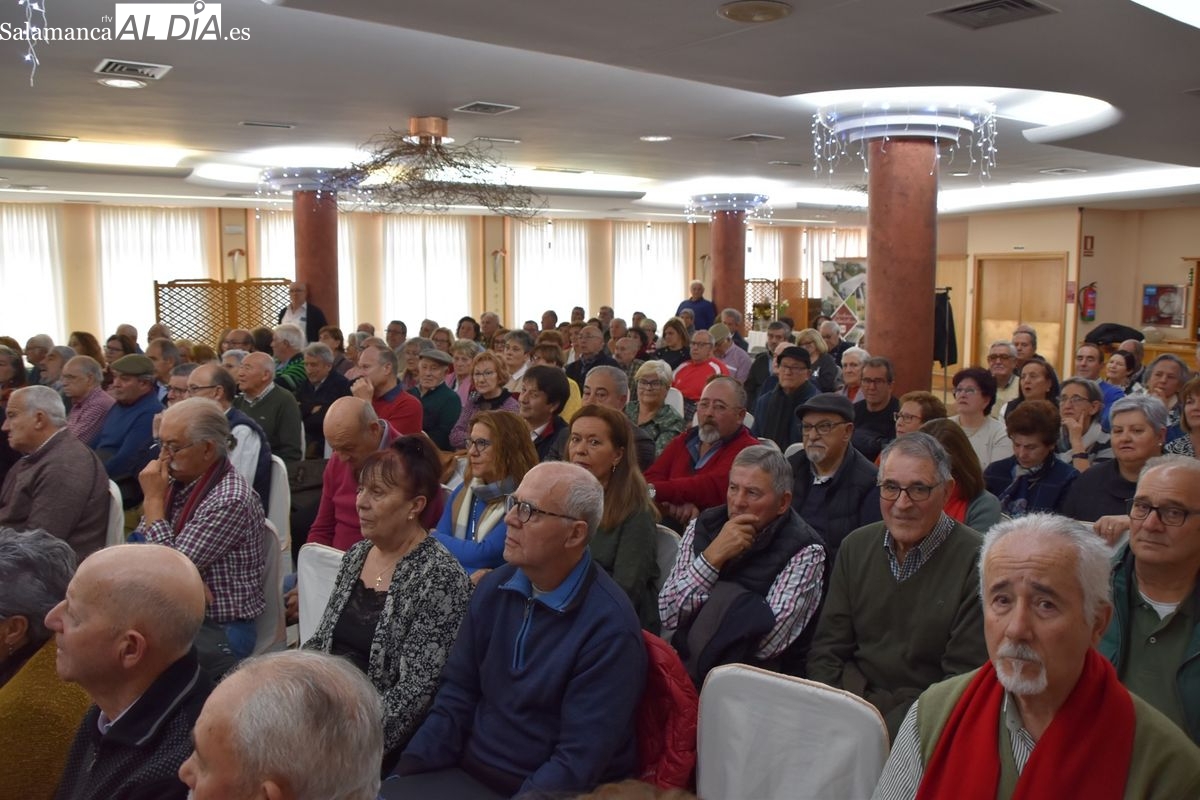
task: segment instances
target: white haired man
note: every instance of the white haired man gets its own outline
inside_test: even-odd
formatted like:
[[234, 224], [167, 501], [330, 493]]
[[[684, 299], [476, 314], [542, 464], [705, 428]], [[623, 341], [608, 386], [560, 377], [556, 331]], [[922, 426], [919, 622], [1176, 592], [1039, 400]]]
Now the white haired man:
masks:
[[103, 371], [101, 365], [89, 356], [76, 356], [67, 362], [62, 373], [63, 393], [71, 402], [67, 423], [68, 428], [85, 445], [92, 446], [98, 437], [108, 413], [117, 400], [103, 389]]
[[303, 350], [306, 344], [303, 331], [299, 326], [288, 324], [283, 324], [274, 328], [271, 349], [276, 361], [275, 372], [275, 383], [296, 396], [307, 381], [303, 355]]
[[320, 329], [327, 325], [325, 314], [320, 308], [308, 302], [308, 293], [307, 284], [300, 282], [294, 282], [289, 287], [289, 304], [279, 310], [276, 320], [278, 324], [290, 324], [296, 326], [302, 333], [304, 340], [301, 344], [318, 341]]

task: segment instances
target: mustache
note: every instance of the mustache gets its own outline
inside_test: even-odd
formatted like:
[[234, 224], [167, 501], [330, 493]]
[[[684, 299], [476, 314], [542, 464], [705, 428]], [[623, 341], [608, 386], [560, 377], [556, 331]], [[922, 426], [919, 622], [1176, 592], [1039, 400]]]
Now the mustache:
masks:
[[1017, 659], [1040, 665], [1044, 665], [1038, 653], [1031, 647], [1023, 644], [1008, 642], [1003, 642], [997, 650], [996, 657], [1003, 658]]

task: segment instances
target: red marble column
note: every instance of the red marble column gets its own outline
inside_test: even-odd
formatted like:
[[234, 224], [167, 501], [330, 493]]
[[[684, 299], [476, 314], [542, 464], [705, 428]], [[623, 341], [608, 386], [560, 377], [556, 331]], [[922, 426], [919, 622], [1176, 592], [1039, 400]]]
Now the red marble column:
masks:
[[711, 245], [713, 261], [711, 294], [710, 298], [718, 310], [729, 307], [745, 312], [745, 242], [746, 236], [745, 211], [721, 210], [711, 213]]
[[295, 190], [293, 194], [293, 202], [296, 272], [296, 280], [307, 284], [309, 301], [324, 312], [330, 325], [339, 325], [338, 270], [338, 210], [336, 193], [311, 190]]
[[927, 139], [891, 139], [868, 142], [868, 248], [866, 348], [871, 354], [889, 357], [895, 368], [894, 396], [915, 390], [930, 390], [932, 370], [937, 214], [937, 178], [934, 141]]

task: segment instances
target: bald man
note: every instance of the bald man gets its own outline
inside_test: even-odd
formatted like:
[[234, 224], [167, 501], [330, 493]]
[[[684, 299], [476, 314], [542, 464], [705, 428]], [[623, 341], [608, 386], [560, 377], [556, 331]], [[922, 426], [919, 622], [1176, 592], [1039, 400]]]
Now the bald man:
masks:
[[243, 392], [234, 400], [234, 406], [258, 423], [266, 434], [272, 452], [286, 462], [299, 462], [303, 457], [301, 412], [294, 394], [275, 385], [275, 362], [268, 353], [255, 352], [246, 355], [236, 373], [237, 386]]
[[56, 636], [58, 677], [83, 687], [94, 703], [79, 726], [54, 800], [108, 800], [112, 798], [185, 799], [188, 789], [175, 774], [191, 751], [190, 732], [211, 689], [192, 644], [205, 615], [205, 590], [198, 570], [186, 556], [166, 546], [143, 544], [110, 547], [97, 552], [81, 563], [67, 590], [65, 599], [47, 614], [46, 625]]

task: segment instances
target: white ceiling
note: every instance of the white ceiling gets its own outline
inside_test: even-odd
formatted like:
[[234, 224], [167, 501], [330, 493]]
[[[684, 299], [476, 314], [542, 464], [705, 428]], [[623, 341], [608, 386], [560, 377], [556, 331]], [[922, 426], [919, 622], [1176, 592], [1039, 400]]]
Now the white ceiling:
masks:
[[[626, 185], [658, 203], [611, 196], [552, 196], [553, 212], [629, 218], [681, 212], [674, 198], [680, 191], [781, 191], [787, 188], [842, 188], [866, 183], [860, 162], [845, 162], [831, 175], [812, 172], [811, 106], [793, 96], [809, 92], [869, 86], [983, 85], [1084, 94], [1107, 101], [1120, 111], [1120, 121], [1102, 130], [1042, 145], [1023, 138], [1027, 124], [1000, 119], [998, 165], [983, 187], [1064, 179], [1038, 170], [1067, 167], [1087, 170], [1088, 178], [1173, 166], [1200, 167], [1200, 94], [1187, 92], [1200, 87], [1200, 32], [1124, 0], [1053, 0], [1054, 14], [971, 32], [930, 16], [955, 0], [793, 0], [793, 14], [774, 24], [744, 27], [717, 17], [715, 0], [486, 0], [278, 0], [225, 0], [223, 25], [249, 29], [250, 42], [59, 42], [42, 44], [32, 87], [23, 43], [0, 41], [0, 132], [74, 137], [82, 141], [179, 147], [197, 153], [174, 169], [116, 168], [30, 159], [19, 142], [0, 142], [0, 201], [76, 200], [163, 204], [254, 205], [256, 201], [225, 196], [253, 189], [199, 185], [185, 180], [191, 166], [206, 161], [233, 161], [249, 150], [274, 146], [356, 146], [387, 128], [405, 128], [411, 115], [444, 115], [459, 143], [477, 136], [521, 139], [499, 149], [509, 164], [587, 170], [637, 178]], [[1134, 208], [1200, 204], [1200, 185], [1172, 189], [1059, 198], [1071, 204]], [[137, 91], [103, 88], [92, 71], [103, 57], [172, 65], [165, 78]], [[114, 11], [112, 0], [46, 0], [51, 27], [97, 26]], [[520, 106], [520, 110], [492, 118], [452, 111], [476, 99]], [[838, 210], [775, 206], [776, 220], [837, 218]], [[961, 163], [942, 170], [942, 190], [982, 186], [980, 176], [950, 177]], [[10, 1], [0, 6], [0, 23], [22, 23], [24, 8]], [[748, 145], [727, 140], [749, 132], [783, 136], [782, 140]], [[246, 120], [293, 123], [291, 131], [246, 127]], [[672, 141], [653, 145], [638, 140], [640, 134], [670, 134]], [[802, 167], [768, 165], [771, 160], [802, 162]]]

